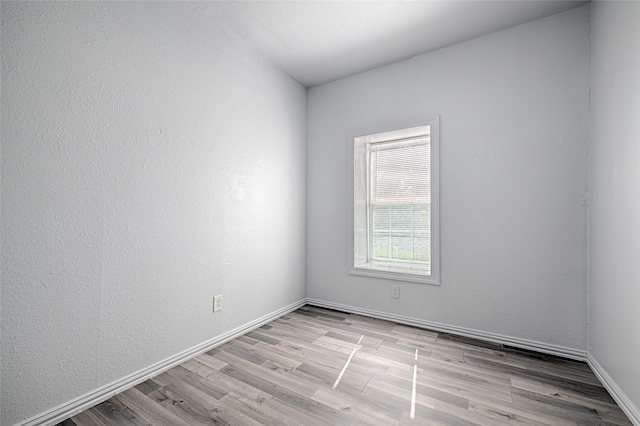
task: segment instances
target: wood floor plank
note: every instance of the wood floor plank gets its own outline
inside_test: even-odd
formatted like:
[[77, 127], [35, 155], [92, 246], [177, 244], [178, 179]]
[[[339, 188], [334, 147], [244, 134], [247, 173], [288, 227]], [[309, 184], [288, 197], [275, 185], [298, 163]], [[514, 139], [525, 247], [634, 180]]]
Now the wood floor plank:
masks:
[[308, 359], [312, 360], [315, 362], [329, 366], [329, 367], [342, 368], [349, 355], [341, 352], [337, 353], [321, 346], [307, 344], [298, 342], [281, 342], [275, 346], [276, 350], [288, 353], [293, 357], [301, 362], [303, 362]]
[[579, 424], [588, 425], [613, 425], [613, 423], [603, 419], [598, 410], [593, 408], [560, 399], [521, 389], [514, 388], [512, 392], [514, 403], [523, 406], [532, 407], [532, 409], [544, 410], [547, 413], [562, 418], [569, 418], [577, 420]]
[[436, 364], [427, 362], [429, 360], [425, 360], [419, 365], [418, 372], [418, 383], [422, 383], [431, 379], [436, 379], [442, 382], [450, 384], [469, 391], [491, 396], [494, 398], [506, 401], [511, 402], [511, 393], [510, 384], [492, 380], [462, 371], [458, 371], [454, 368], [446, 368]]
[[404, 411], [401, 416], [399, 425], [404, 426], [413, 426], [417, 425], [426, 426], [450, 426], [450, 423], [443, 419], [432, 416], [428, 418], [423, 417], [419, 414], [414, 415], [414, 417], [410, 417], [410, 411]]
[[401, 368], [414, 365], [411, 361], [404, 353], [400, 358], [393, 356], [393, 354], [385, 353], [381, 351], [374, 351], [366, 350], [369, 348], [364, 348], [355, 354], [352, 362], [356, 364], [361, 365], [366, 368], [375, 368], [387, 370], [392, 367]]
[[[291, 380], [297, 383], [304, 383], [309, 386], [310, 391], [314, 391], [315, 389], [328, 387], [333, 381], [333, 379], [312, 374], [309, 373], [308, 369], [298, 367], [294, 369], [280, 366], [268, 360], [262, 367], [266, 368], [275, 373], [282, 375], [283, 378], [289, 381]], [[297, 387], [292, 388], [292, 390], [296, 391]]]
[[384, 363], [379, 363], [369, 358], [364, 358], [362, 352], [360, 351], [355, 353], [349, 366], [349, 371], [364, 377], [375, 378], [380, 378], [385, 376], [388, 370], [388, 364]]
[[309, 413], [316, 417], [325, 419], [333, 424], [341, 424], [348, 421], [347, 417], [341, 414], [338, 410], [334, 410], [319, 403], [301, 394], [252, 374], [242, 370], [230, 364], [221, 371], [254, 387], [270, 394], [284, 403], [292, 406], [295, 408]]
[[277, 398], [272, 398], [264, 403], [269, 408], [278, 412], [286, 419], [288, 423], [298, 425], [316, 425], [320, 426], [324, 425], [331, 426], [335, 426], [341, 423], [334, 423], [334, 420], [330, 417], [319, 416], [314, 413]]
[[[453, 426], [478, 426], [478, 423], [471, 422], [452, 414], [428, 407], [418, 406], [416, 409], [416, 419], [422, 419], [427, 424], [448, 425]], [[405, 424], [411, 424], [411, 423], [405, 421]]]
[[504, 345], [497, 343], [475, 339], [469, 337], [456, 335], [448, 333], [439, 333], [436, 341], [442, 344], [459, 347], [465, 349], [473, 349], [479, 351], [493, 352], [494, 351], [503, 349]]
[[260, 423], [229, 406], [223, 401], [212, 398], [207, 394], [183, 382], [174, 382], [158, 391], [162, 396], [168, 398], [160, 402], [165, 406], [178, 407], [176, 414], [181, 417], [190, 424], [201, 425], [216, 425], [221, 424], [255, 426], [261, 425]]
[[[344, 354], [348, 356], [352, 353], [353, 349], [361, 348], [358, 344], [358, 348], [350, 348], [346, 346], [347, 342], [342, 342], [335, 339], [328, 339], [320, 338], [311, 343], [315, 346], [322, 347], [332, 352]], [[339, 341], [341, 343], [335, 343]]]
[[345, 394], [323, 390], [319, 390], [314, 395], [312, 399], [335, 409], [348, 413], [353, 422], [352, 424], [373, 425], [384, 423], [386, 425], [396, 425], [399, 423], [397, 417], [380, 411], [379, 407], [361, 403], [353, 398], [345, 398]]
[[280, 340], [274, 338], [266, 335], [263, 333], [259, 332], [259, 330], [255, 330], [250, 332], [246, 335], [254, 339], [262, 341], [270, 345], [274, 345], [280, 342]]
[[308, 359], [307, 357], [295, 353], [295, 351], [289, 352], [281, 350], [278, 346], [272, 346], [261, 342], [256, 345], [256, 350], [262, 355], [274, 363], [281, 366], [292, 368], [296, 368]]
[[496, 407], [491, 403], [483, 403], [476, 401], [470, 401], [468, 410], [484, 416], [491, 420], [493, 424], [500, 425], [506, 424], [511, 425], [530, 426], [548, 426], [548, 423], [543, 423], [526, 417], [521, 414], [517, 414], [506, 409], [500, 409]]
[[119, 401], [129, 407], [147, 422], [155, 426], [188, 426], [190, 425], [161, 406], [155, 403], [154, 399], [148, 397], [134, 387], [114, 397], [114, 399]]
[[439, 333], [434, 331], [429, 330], [421, 329], [414, 327], [401, 324], [397, 324], [392, 327], [390, 334], [394, 335], [398, 335], [403, 336], [407, 338], [418, 340], [424, 340], [428, 341], [435, 342], [437, 338]]
[[[406, 382], [406, 386], [403, 386], [404, 383], [400, 383], [394, 384], [388, 381], [384, 381], [373, 379], [367, 384], [367, 392], [373, 389], [379, 392], [390, 394], [396, 397], [405, 399], [406, 403], [404, 405], [403, 409], [410, 409], [412, 401], [412, 382]], [[416, 395], [415, 404], [431, 408], [435, 408], [437, 400], [429, 396], [418, 393]]]
[[235, 378], [214, 369], [205, 379], [211, 381], [213, 386], [218, 386], [227, 392], [232, 392], [241, 395], [250, 400], [254, 401], [263, 402], [271, 398], [272, 395]]
[[404, 337], [398, 337], [394, 345], [389, 342], [384, 342], [382, 346], [386, 349], [396, 349], [402, 351], [407, 351], [412, 352], [418, 348], [423, 355], [429, 354], [432, 357], [436, 355], [445, 360], [464, 360], [464, 349], [436, 342], [424, 341], [416, 341], [407, 339]]
[[318, 342], [321, 342], [329, 344], [333, 346], [339, 346], [345, 348], [350, 353], [354, 349], [360, 349], [363, 347], [356, 342], [351, 342], [341, 339], [325, 335], [323, 335], [314, 341], [313, 344], [318, 344]]
[[213, 399], [219, 400], [228, 392], [226, 388], [219, 387], [217, 385], [201, 375], [187, 369], [182, 366], [175, 367], [166, 373], [176, 379], [164, 387], [170, 386], [175, 383], [184, 383], [206, 394]]
[[116, 398], [112, 398], [109, 400], [101, 403], [96, 406], [97, 411], [112, 424], [131, 426], [146, 426], [151, 425], [143, 419], [128, 407]]
[[[468, 409], [469, 401], [465, 398], [418, 383], [416, 383], [416, 391], [418, 395], [430, 398], [434, 400], [444, 402], [451, 405], [455, 405], [464, 409]], [[406, 389], [412, 389], [412, 383], [411, 376], [408, 374], [401, 378], [389, 374], [380, 379], [386, 383], [388, 383]]]
[[[384, 344], [382, 344], [377, 352], [378, 356], [394, 361], [399, 364], [405, 364], [403, 365], [413, 366], [415, 362], [415, 349], [411, 351], [398, 350], [397, 348], [392, 348]], [[429, 352], [428, 356], [432, 355]]]
[[419, 370], [418, 375], [418, 383], [425, 385], [436, 383], [444, 384], [460, 391], [454, 394], [468, 398], [471, 395], [476, 394], [507, 402], [512, 402], [511, 392], [509, 387], [490, 386], [487, 382], [465, 381], [468, 377], [470, 380], [472, 376], [456, 375], [450, 372], [446, 372], [426, 370]]
[[373, 330], [377, 330], [382, 331], [385, 333], [390, 333], [392, 329], [398, 325], [397, 323], [390, 321], [369, 316], [354, 315], [350, 314], [345, 320], [352, 324], [360, 327], [364, 327], [369, 328]]
[[257, 354], [254, 348], [248, 348], [244, 347], [240, 344], [232, 342], [226, 343], [222, 349], [225, 352], [231, 354], [255, 364], [260, 365], [269, 359]]
[[522, 426], [605, 425], [628, 426], [632, 424], [585, 363], [503, 345], [312, 306], [304, 306], [242, 336], [218, 346], [65, 421], [57, 426], [93, 426], [278, 425], [453, 425], [468, 426], [513, 425]]
[[583, 395], [570, 389], [563, 388], [533, 381], [532, 380], [512, 379], [512, 387], [525, 390], [569, 402], [581, 405], [596, 410], [603, 420], [609, 421], [613, 423], [625, 424], [629, 424], [627, 419], [613, 400], [609, 403], [587, 398]]
[[512, 375], [505, 371], [485, 369], [479, 369], [463, 361], [444, 360], [437, 358], [427, 357], [422, 359], [421, 357], [418, 365], [423, 368], [428, 369], [432, 366], [434, 371], [437, 367], [440, 371], [449, 370], [461, 374], [471, 376], [478, 380], [491, 382], [500, 385], [508, 386], [512, 384]]
[[492, 370], [508, 373], [514, 373], [511, 375], [541, 377], [564, 379], [573, 382], [577, 382], [602, 387], [593, 373], [587, 374], [580, 368], [574, 366], [574, 363], [560, 364], [561, 363], [548, 364], [534, 359], [530, 359], [525, 355], [514, 356], [490, 354], [482, 354], [476, 351], [473, 352], [466, 350], [464, 359], [467, 364], [484, 369], [494, 369]]
[[227, 365], [227, 363], [205, 353], [200, 355], [196, 357], [198, 361], [217, 370], [219, 370]]
[[[317, 364], [309, 363], [305, 363], [296, 368], [296, 372], [304, 373], [306, 378], [310, 376], [316, 378], [329, 386], [333, 386], [333, 385], [339, 376], [341, 370], [333, 369]], [[340, 387], [343, 391], [345, 387], [356, 393], [360, 393], [371, 377], [361, 375], [349, 368], [340, 380]]]
[[495, 420], [485, 416], [480, 413], [454, 405], [448, 404], [437, 400], [433, 409], [439, 412], [448, 414], [464, 421], [470, 422], [475, 425], [484, 426], [492, 426], [496, 424]]
[[[451, 383], [447, 378], [441, 378], [434, 375], [430, 375], [422, 373], [417, 374], [417, 386], [418, 390], [422, 386], [431, 390], [438, 391], [461, 398], [465, 400], [469, 400], [473, 398], [479, 401], [491, 404], [496, 401], [507, 402], [511, 402], [510, 394], [506, 396], [502, 393], [495, 394], [489, 391], [479, 392], [462, 387], [455, 383]], [[389, 369], [388, 375], [398, 379], [407, 380], [407, 372], [396, 369]]]
[[197, 407], [193, 407], [189, 401], [184, 399], [181, 395], [174, 392], [175, 388], [174, 384], [171, 384], [166, 387], [163, 387], [149, 394], [149, 396], [155, 398], [156, 402], [169, 411], [180, 418], [188, 424], [194, 426], [227, 425], [231, 424], [217, 417], [213, 417]]
[[358, 334], [361, 334], [365, 336], [381, 340], [385, 342], [397, 343], [398, 338], [389, 334], [381, 334], [380, 330], [372, 330], [368, 328], [362, 327], [348, 327], [348, 331]]
[[262, 425], [280, 425], [297, 424], [286, 418], [279, 412], [269, 407], [266, 403], [271, 397], [258, 400], [252, 400], [234, 392], [230, 392], [221, 400], [225, 403], [237, 411], [245, 414]]
[[141, 392], [146, 395], [160, 387], [161, 386], [151, 379], [150, 379], [135, 386], [135, 388], [139, 390]]
[[71, 418], [77, 426], [113, 426], [113, 424], [101, 414], [97, 407], [93, 407], [93, 408], [80, 413]]
[[592, 379], [595, 384], [599, 383], [588, 366], [585, 362], [564, 358], [558, 356], [536, 352], [519, 348], [505, 347], [501, 350], [503, 350], [507, 359], [518, 359], [524, 362], [528, 369], [539, 369], [542, 371], [552, 371], [556, 374], [560, 374], [567, 372], [573, 375]]
[[576, 419], [557, 417], [535, 407], [517, 404], [509, 403], [497, 400], [480, 402], [470, 399], [469, 405], [469, 409], [473, 411], [490, 411], [495, 413], [499, 416], [505, 418], [510, 418], [522, 420], [527, 424], [532, 423], [537, 423], [549, 426], [576, 426], [581, 424]]
[[316, 318], [320, 318], [320, 319], [336, 321], [340, 322], [351, 315], [341, 312], [332, 310], [313, 307], [307, 306], [309, 307], [304, 307], [300, 310], [295, 313], [298, 314], [302, 314], [306, 312], [311, 313]]
[[[222, 351], [219, 356], [230, 364], [219, 371], [232, 375], [227, 372], [239, 369], [246, 373], [250, 373], [254, 377], [258, 377], [264, 381], [272, 381], [278, 384], [278, 387], [286, 389], [296, 394], [306, 397], [310, 397], [317, 390], [315, 385], [299, 381], [295, 378], [282, 373], [282, 370], [278, 371], [274, 371], [268, 368], [263, 368], [241, 358], [236, 357], [233, 355]], [[231, 377], [237, 377], [233, 375]]]
[[300, 327], [287, 321], [279, 320], [280, 319], [271, 322], [272, 328], [269, 333], [274, 334], [281, 333], [284, 335], [296, 337], [300, 340], [310, 342], [325, 334], [328, 331], [315, 328], [316, 329], [311, 329], [308, 327]]
[[[209, 373], [211, 369], [216, 369], [211, 366], [204, 363], [208, 360], [202, 358], [198, 356], [187, 361], [181, 364], [180, 366], [186, 369], [199, 376], [205, 376]], [[228, 364], [224, 363], [225, 367]], [[168, 383], [164, 383], [165, 386]]]
[[473, 349], [465, 349], [463, 352], [463, 360], [472, 365], [478, 365], [481, 369], [486, 367], [480, 364], [484, 361], [488, 361], [494, 364], [488, 364], [486, 366], [497, 365], [497, 370], [500, 371], [502, 370], [498, 367], [503, 364], [522, 369], [527, 369], [527, 363], [520, 357], [506, 357], [506, 353], [503, 351], [493, 351], [488, 353], [484, 351], [477, 351]]
[[332, 338], [353, 344], [359, 344], [363, 337], [355, 333], [352, 333], [348, 331], [328, 331], [324, 336], [328, 338]]
[[307, 320], [303, 317], [293, 315], [293, 317], [283, 322], [289, 325], [293, 325], [294, 328], [304, 330], [308, 332], [313, 333], [317, 335], [324, 335], [328, 333], [333, 331], [340, 330], [329, 326], [320, 326], [317, 323]]

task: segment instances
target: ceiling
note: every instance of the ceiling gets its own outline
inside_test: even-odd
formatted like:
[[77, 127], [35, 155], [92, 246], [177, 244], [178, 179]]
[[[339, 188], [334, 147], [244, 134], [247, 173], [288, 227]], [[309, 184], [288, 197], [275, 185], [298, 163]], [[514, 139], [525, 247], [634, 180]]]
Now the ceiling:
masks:
[[449, 0], [397, 1], [231, 1], [193, 2], [196, 7], [245, 41], [257, 53], [267, 58], [283, 71], [305, 86], [310, 87], [411, 57], [547, 16], [588, 3], [584, 1], [513, 0], [509, 1], [455, 1]]

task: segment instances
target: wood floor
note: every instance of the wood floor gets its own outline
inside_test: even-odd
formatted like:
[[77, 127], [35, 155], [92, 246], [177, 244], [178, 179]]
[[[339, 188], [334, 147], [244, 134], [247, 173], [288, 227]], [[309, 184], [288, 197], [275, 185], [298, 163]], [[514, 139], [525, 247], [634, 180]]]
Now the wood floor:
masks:
[[258, 329], [212, 350], [59, 424], [64, 426], [113, 425], [273, 425], [277, 424], [322, 425], [631, 425], [629, 421], [585, 363], [373, 319], [310, 306], [306, 306]]

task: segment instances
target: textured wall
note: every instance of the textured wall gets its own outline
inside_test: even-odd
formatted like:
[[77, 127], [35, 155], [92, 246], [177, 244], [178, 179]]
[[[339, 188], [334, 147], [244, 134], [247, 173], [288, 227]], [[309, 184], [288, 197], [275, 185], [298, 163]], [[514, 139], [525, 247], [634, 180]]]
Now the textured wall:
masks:
[[[308, 172], [307, 297], [581, 350], [586, 348], [586, 204], [589, 70], [589, 7], [583, 7], [311, 89], [308, 95]], [[441, 150], [441, 286], [401, 283], [401, 299], [390, 299], [390, 281], [347, 275], [351, 256], [348, 251], [351, 228], [349, 174], [353, 173], [348, 154], [352, 147], [348, 134], [363, 129], [423, 118], [435, 114], [440, 114]]]
[[[12, 425], [303, 298], [305, 274], [305, 89], [246, 48], [190, 3], [161, 3], [2, 2], [2, 354], [1, 424]], [[224, 294], [224, 309], [212, 314], [212, 295]]]
[[589, 182], [590, 198], [589, 223], [589, 352], [635, 405], [635, 412], [640, 414], [640, 131], [640, 2], [593, 2], [592, 7], [591, 131], [589, 153]]

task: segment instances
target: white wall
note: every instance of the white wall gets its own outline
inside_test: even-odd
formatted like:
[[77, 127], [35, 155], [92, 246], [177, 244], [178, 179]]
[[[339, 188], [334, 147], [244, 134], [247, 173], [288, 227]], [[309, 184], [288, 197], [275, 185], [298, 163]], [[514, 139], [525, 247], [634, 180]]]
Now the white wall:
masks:
[[[586, 209], [589, 67], [589, 10], [586, 6], [311, 89], [308, 94], [307, 201], [307, 296], [313, 299], [511, 337], [584, 352], [586, 345]], [[352, 142], [347, 136], [357, 130], [426, 117], [433, 114], [440, 114], [441, 148], [441, 286], [401, 283], [401, 299], [390, 299], [390, 281], [347, 275], [350, 260], [349, 245], [352, 219], [349, 209], [351, 164], [347, 161]]]
[[591, 117], [589, 156], [589, 186], [590, 198], [589, 221], [589, 354], [605, 371], [635, 407], [636, 422], [640, 422], [640, 15], [640, 2], [594, 2], [592, 6]]
[[[2, 2], [2, 387], [1, 424], [10, 426], [299, 300], [305, 297], [305, 89], [249, 50], [189, 2], [160, 3]], [[224, 309], [212, 314], [212, 295], [224, 294]]]

